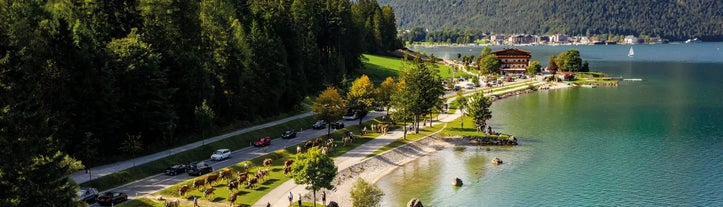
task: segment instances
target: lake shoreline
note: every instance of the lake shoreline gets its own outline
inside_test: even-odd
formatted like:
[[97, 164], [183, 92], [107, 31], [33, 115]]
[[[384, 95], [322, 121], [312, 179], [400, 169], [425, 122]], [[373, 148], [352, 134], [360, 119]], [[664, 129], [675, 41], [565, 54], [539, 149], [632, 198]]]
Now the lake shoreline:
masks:
[[[393, 149], [363, 160], [347, 168], [340, 170], [332, 182], [336, 187], [335, 195], [349, 195], [353, 184], [357, 178], [361, 178], [370, 183], [375, 184], [381, 179], [400, 167], [408, 163], [430, 154], [444, 149], [458, 146], [473, 147], [485, 146], [489, 147], [493, 146], [498, 147], [508, 147], [514, 145], [481, 145], [467, 138], [459, 137], [444, 137], [439, 134], [440, 131], [406, 144]], [[542, 90], [523, 89], [525, 90], [514, 91], [490, 97], [492, 101], [504, 99], [509, 97], [537, 92]], [[547, 90], [559, 89], [573, 87], [563, 83], [551, 83]], [[335, 200], [341, 206], [351, 206], [351, 197], [345, 196], [343, 198]]]

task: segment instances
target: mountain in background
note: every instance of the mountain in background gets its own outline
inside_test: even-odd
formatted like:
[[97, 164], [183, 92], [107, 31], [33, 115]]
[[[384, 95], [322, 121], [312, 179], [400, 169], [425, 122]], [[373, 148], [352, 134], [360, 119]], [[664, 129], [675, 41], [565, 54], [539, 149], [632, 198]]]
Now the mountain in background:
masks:
[[378, 0], [379, 5], [390, 5], [394, 9], [399, 29], [411, 29], [415, 27], [422, 27], [432, 31], [437, 31], [449, 29], [476, 30], [495, 33], [508, 33], [547, 34], [562, 33], [570, 35], [591, 35], [600, 34], [657, 36], [672, 40], [683, 40], [694, 37], [709, 41], [723, 41], [723, 1], [717, 0], [652, 0], [636, 1], [602, 0], [577, 1], [563, 0], [532, 1], [526, 0]]

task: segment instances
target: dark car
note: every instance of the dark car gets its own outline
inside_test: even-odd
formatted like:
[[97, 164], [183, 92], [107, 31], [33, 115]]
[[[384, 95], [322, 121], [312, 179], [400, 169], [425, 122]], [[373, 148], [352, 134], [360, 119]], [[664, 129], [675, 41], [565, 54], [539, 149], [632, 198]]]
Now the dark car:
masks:
[[267, 136], [263, 136], [256, 140], [252, 143], [253, 146], [260, 147], [266, 146], [270, 145], [271, 141], [271, 138]]
[[98, 197], [98, 193], [97, 189], [93, 188], [83, 188], [78, 191], [77, 190], [77, 194], [76, 201], [83, 201], [87, 203], [91, 203], [95, 202], [97, 197]]
[[336, 129], [341, 129], [345, 127], [344, 123], [340, 120], [336, 122], [331, 124], [331, 128]]
[[196, 176], [212, 172], [213, 171], [212, 167], [207, 164], [204, 162], [194, 162], [190, 164], [189, 164], [187, 169], [186, 170], [187, 174], [190, 175]]
[[291, 129], [287, 130], [283, 133], [281, 137], [285, 139], [291, 138], [295, 138], [296, 136], [296, 131], [294, 129]]
[[106, 192], [101, 195], [97, 197], [96, 201], [101, 205], [112, 205], [128, 200], [128, 198], [127, 194], [120, 192]]
[[166, 169], [165, 168], [164, 174], [169, 175], [175, 176], [176, 175], [180, 173], [184, 173], [186, 171], [187, 167], [186, 165], [182, 164], [176, 164], [172, 166]]
[[314, 129], [322, 129], [326, 128], [326, 124], [325, 121], [321, 120], [319, 120], [313, 124], [312, 127]]

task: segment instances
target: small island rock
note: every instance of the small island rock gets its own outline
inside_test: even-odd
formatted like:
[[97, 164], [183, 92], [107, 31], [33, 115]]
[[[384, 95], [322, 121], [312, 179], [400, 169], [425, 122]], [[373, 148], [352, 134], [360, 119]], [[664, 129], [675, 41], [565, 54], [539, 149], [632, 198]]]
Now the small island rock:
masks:
[[422, 202], [416, 198], [413, 198], [408, 202], [407, 207], [423, 207]]
[[452, 184], [454, 185], [452, 186], [462, 186], [463, 184], [462, 180], [459, 178], [455, 178], [455, 179]]
[[496, 157], [492, 160], [493, 165], [494, 164], [502, 164], [503, 162], [500, 158]]

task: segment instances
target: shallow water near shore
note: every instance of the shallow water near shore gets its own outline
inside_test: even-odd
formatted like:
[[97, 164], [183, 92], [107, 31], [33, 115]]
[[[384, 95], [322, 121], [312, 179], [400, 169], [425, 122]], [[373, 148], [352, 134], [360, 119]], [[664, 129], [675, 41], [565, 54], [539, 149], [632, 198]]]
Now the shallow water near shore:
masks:
[[[619, 87], [577, 88], [547, 91], [508, 98], [494, 103], [491, 123], [494, 130], [512, 134], [520, 139], [520, 145], [513, 147], [469, 147], [462, 151], [447, 149], [429, 155], [403, 166], [376, 182], [386, 193], [382, 206], [401, 206], [415, 196], [428, 206], [723, 206], [723, 80], [723, 58], [716, 48], [723, 47], [722, 43], [705, 43], [686, 47], [682, 45], [636, 45], [636, 56], [646, 56], [640, 59], [621, 59], [618, 54], [603, 54], [623, 48], [623, 54], [629, 46], [583, 46], [579, 48], [584, 59], [590, 61], [591, 68], [601, 70], [612, 76], [622, 76], [626, 78], [642, 78], [642, 82], [622, 82]], [[532, 51], [534, 59], [543, 59], [572, 47], [537, 47], [523, 48]], [[464, 186], [455, 189], [451, 183], [456, 176], [464, 180]], [[506, 163], [495, 167], [489, 161], [498, 156]], [[686, 52], [694, 50], [712, 53], [697, 57]], [[666, 58], [684, 51], [680, 61]], [[658, 58], [647, 57], [645, 51], [659, 53]], [[547, 57], [535, 56], [544, 53]]]

